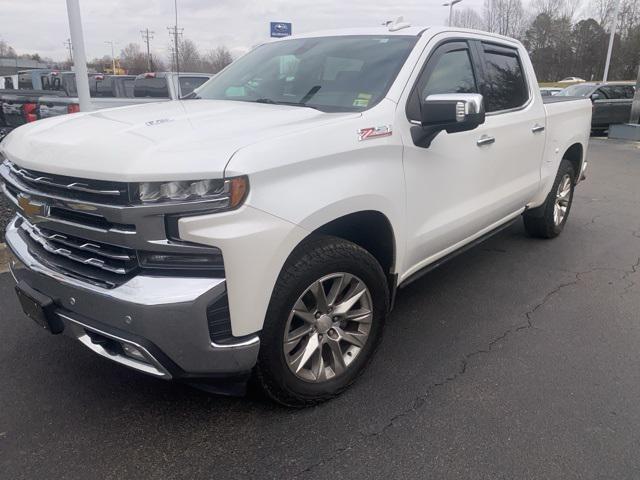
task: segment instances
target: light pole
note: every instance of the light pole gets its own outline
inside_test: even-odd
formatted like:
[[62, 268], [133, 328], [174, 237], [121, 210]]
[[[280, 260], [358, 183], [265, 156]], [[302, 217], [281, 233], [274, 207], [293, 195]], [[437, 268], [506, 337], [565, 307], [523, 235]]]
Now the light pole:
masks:
[[607, 55], [605, 64], [605, 68], [603, 77], [603, 81], [606, 82], [608, 77], [610, 63], [617, 24], [619, 11], [621, 3], [621, 0], [617, 0], [616, 5], [615, 12], [612, 20], [610, 37], [609, 42]]
[[112, 75], [116, 75], [115, 66], [114, 47], [114, 42], [112, 41], [106, 41], [103, 43], [110, 45], [111, 47], [112, 67]]
[[72, 43], [73, 57], [73, 69], [75, 73], [78, 96], [81, 111], [87, 111], [91, 110], [89, 87], [83, 34], [79, 4], [79, 0], [66, 0], [69, 21], [70, 37]]
[[441, 4], [444, 6], [449, 6], [449, 21], [448, 25], [451, 26], [452, 26], [452, 18], [453, 6], [456, 4], [461, 2], [463, 0], [452, 0], [448, 2]]

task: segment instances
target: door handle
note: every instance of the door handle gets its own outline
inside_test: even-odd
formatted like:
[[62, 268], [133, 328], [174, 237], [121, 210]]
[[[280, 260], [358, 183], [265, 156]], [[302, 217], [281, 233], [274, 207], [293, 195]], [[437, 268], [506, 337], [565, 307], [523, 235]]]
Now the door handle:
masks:
[[545, 127], [541, 125], [536, 124], [531, 130], [534, 134], [535, 133], [541, 132], [545, 130]]
[[495, 138], [484, 135], [478, 140], [477, 141], [477, 146], [481, 147], [482, 146], [489, 145], [495, 143]]

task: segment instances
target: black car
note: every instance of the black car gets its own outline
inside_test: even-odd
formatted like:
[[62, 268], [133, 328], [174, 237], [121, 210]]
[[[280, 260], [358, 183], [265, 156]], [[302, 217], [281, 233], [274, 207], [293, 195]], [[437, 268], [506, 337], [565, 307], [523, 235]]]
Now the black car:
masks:
[[635, 85], [630, 82], [618, 82], [596, 83], [587, 82], [573, 85], [566, 88], [557, 94], [564, 96], [589, 97], [593, 103], [592, 128], [593, 132], [601, 133], [608, 129], [610, 125], [625, 123], [629, 122], [632, 103], [635, 91]]

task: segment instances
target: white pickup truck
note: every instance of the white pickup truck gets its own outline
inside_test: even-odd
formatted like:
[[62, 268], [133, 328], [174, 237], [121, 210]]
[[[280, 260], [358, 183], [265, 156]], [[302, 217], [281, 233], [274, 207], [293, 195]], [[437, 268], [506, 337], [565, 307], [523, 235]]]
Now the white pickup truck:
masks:
[[533, 67], [523, 46], [515, 40], [482, 32], [451, 28], [421, 28], [395, 23], [386, 28], [359, 29], [302, 35], [260, 45], [195, 91], [194, 99], [68, 115], [19, 127], [1, 143], [3, 191], [20, 210], [5, 236], [13, 255], [11, 266], [24, 312], [49, 332], [70, 334], [99, 355], [159, 378], [204, 382], [238, 391], [252, 373], [272, 399], [288, 405], [310, 405], [335, 396], [355, 380], [374, 354], [397, 290], [448, 258], [523, 216], [528, 234], [549, 239], [561, 233], [569, 215], [575, 187], [585, 171], [591, 112], [590, 100], [540, 96]]

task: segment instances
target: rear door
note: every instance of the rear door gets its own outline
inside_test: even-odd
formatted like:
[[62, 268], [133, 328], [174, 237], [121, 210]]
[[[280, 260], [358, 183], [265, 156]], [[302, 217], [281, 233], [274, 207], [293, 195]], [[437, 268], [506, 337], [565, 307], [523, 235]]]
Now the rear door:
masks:
[[625, 123], [629, 121], [630, 111], [631, 110], [632, 98], [627, 98], [627, 94], [623, 85], [603, 85], [600, 89], [606, 96], [606, 110], [607, 114], [606, 121], [606, 125]]

